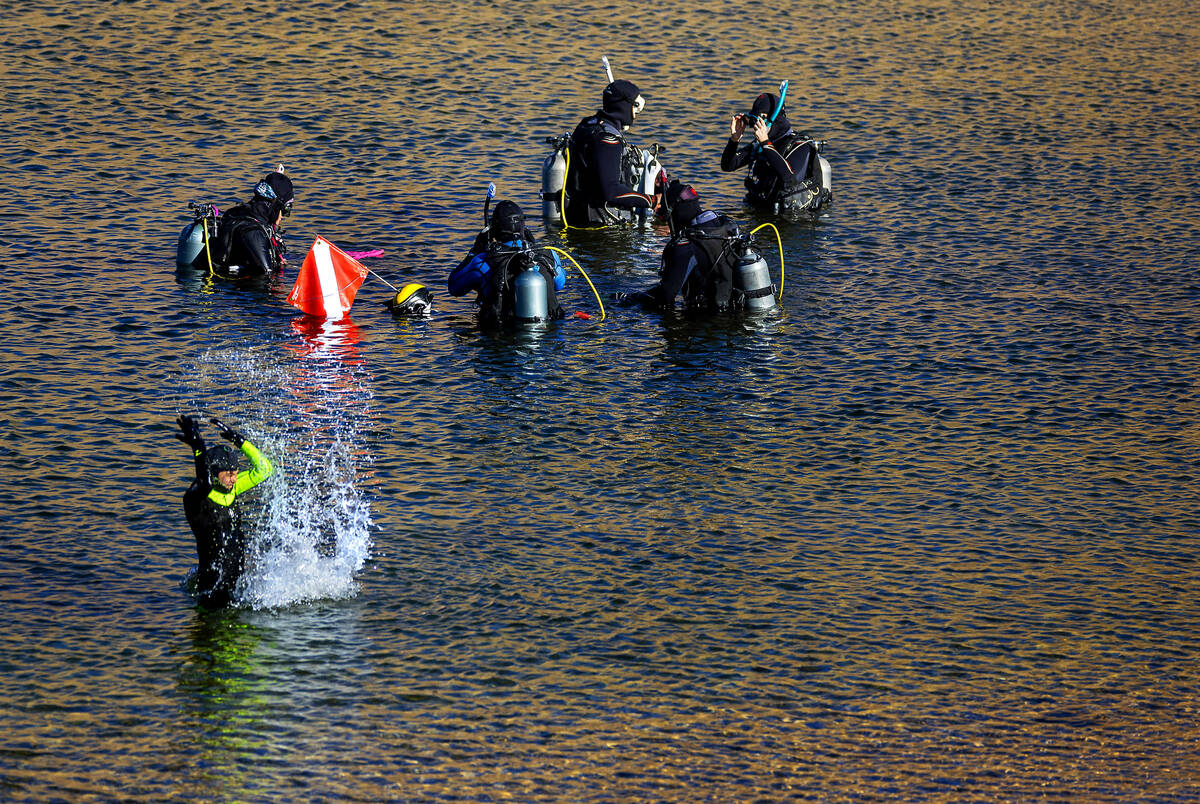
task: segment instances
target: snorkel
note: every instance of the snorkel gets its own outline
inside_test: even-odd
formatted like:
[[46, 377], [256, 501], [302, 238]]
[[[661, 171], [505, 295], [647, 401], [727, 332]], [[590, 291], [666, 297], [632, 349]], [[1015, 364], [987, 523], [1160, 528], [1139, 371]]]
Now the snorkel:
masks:
[[768, 122], [769, 126], [773, 124], [783, 108], [789, 81], [785, 79], [785, 80], [781, 82], [779, 89], [779, 100]]
[[[781, 83], [779, 87], [779, 95], [778, 100], [770, 116], [766, 121], [768, 130], [768, 142], [770, 142], [770, 131], [783, 108], [789, 82], [785, 79]], [[763, 148], [763, 144], [756, 139], [753, 146], [756, 153]], [[748, 125], [752, 125], [754, 118], [750, 115], [742, 116]]]
[[496, 187], [494, 182], [490, 182], [487, 189], [483, 214], [483, 220], [485, 229], [489, 224], [489, 210], [490, 204], [496, 193]]

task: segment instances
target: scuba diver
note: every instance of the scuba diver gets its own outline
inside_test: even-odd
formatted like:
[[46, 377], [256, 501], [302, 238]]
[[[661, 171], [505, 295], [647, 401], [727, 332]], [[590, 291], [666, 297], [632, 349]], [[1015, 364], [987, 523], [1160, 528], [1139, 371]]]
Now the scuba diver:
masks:
[[564, 220], [567, 225], [582, 228], [601, 227], [633, 220], [640, 210], [657, 211], [662, 201], [658, 178], [654, 179], [653, 195], [637, 189], [645, 164], [640, 150], [625, 141], [623, 132], [629, 128], [643, 108], [645, 102], [636, 85], [626, 80], [610, 81], [603, 93], [601, 109], [580, 122], [569, 138], [570, 158], [575, 161], [566, 177]]
[[233, 443], [250, 462], [250, 472], [240, 472], [238, 453], [231, 446], [219, 445], [206, 448], [197, 419], [183, 414], [177, 419], [181, 432], [175, 436], [192, 449], [195, 460], [195, 478], [183, 496], [185, 513], [196, 540], [198, 559], [196, 590], [201, 603], [214, 608], [229, 605], [232, 601], [237, 582], [242, 572], [247, 540], [243, 531], [240, 507], [235, 504], [238, 497], [270, 476], [274, 471], [271, 462], [239, 433], [218, 421], [212, 420], [221, 430], [221, 436]]
[[772, 282], [766, 262], [754, 247], [752, 233], [742, 233], [736, 223], [727, 216], [702, 208], [699, 195], [692, 186], [672, 180], [666, 189], [665, 198], [672, 234], [663, 251], [659, 282], [649, 289], [631, 294], [614, 293], [611, 298], [625, 306], [639, 304], [648, 309], [673, 310], [675, 297], [682, 293], [685, 309], [712, 313], [743, 310], [749, 313], [765, 312], [777, 306], [776, 286]]
[[215, 271], [228, 278], [269, 275], [280, 271], [287, 263], [281, 228], [282, 219], [290, 215], [294, 199], [293, 184], [280, 167], [265, 177], [255, 186], [252, 198], [247, 203], [230, 208], [220, 216], [215, 240], [212, 245], [212, 264]]
[[649, 289], [629, 294], [617, 293], [611, 298], [623, 305], [639, 304], [651, 309], [672, 309], [677, 295], [682, 293], [685, 309], [712, 312], [724, 312], [738, 307], [742, 294], [736, 286], [735, 275], [738, 253], [734, 246], [741, 234], [737, 224], [728, 217], [702, 208], [699, 195], [692, 186], [672, 180], [666, 190], [665, 199], [673, 235], [664, 248], [659, 282]]
[[450, 273], [447, 283], [451, 296], [462, 296], [473, 290], [477, 292], [480, 324], [488, 328], [516, 322], [529, 323], [564, 318], [564, 312], [556, 297], [565, 286], [565, 271], [557, 254], [537, 247], [535, 239], [527, 226], [524, 211], [514, 202], [505, 200], [498, 203], [486, 228], [478, 234], [469, 253]]
[[[764, 92], [755, 99], [750, 114], [734, 114], [730, 124], [730, 137], [721, 156], [721, 170], [729, 172], [748, 165], [745, 200], [754, 206], [770, 208], [774, 211], [793, 213], [818, 209], [831, 199], [826, 165], [820, 156], [816, 141], [793, 132], [778, 96]], [[738, 146], [746, 128], [751, 128], [756, 142], [743, 147]]]

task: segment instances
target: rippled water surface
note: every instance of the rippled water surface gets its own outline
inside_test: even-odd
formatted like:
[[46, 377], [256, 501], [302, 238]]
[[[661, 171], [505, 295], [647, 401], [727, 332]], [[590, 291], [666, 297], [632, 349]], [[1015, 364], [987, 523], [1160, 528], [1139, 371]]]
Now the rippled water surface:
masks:
[[[1200, 13], [1191, 2], [829, 3], [787, 9], [759, 3], [303, 3], [261, 7], [145, 2], [19, 5], [0, 21], [0, 253], [4, 267], [0, 467], [0, 798], [15, 800], [896, 801], [1174, 801], [1200, 798], [1197, 691], [1200, 405], [1199, 171]], [[791, 120], [829, 142], [836, 203], [818, 222], [780, 225], [786, 270], [781, 311], [761, 319], [698, 320], [617, 308], [602, 321], [587, 283], [574, 274], [563, 299], [575, 316], [540, 333], [480, 335], [469, 304], [440, 291], [480, 223], [487, 182], [535, 213], [544, 138], [568, 130], [599, 102], [605, 54], [649, 99], [632, 139], [663, 144], [666, 169], [693, 182], [711, 205], [755, 226], [764, 220], [740, 204], [740, 175], [718, 172], [728, 117], [786, 77]], [[280, 161], [298, 186], [288, 239], [298, 257], [318, 233], [349, 250], [384, 249], [369, 265], [390, 283], [421, 281], [438, 292], [430, 321], [397, 321], [382, 307], [390, 289], [371, 277], [346, 321], [314, 323], [283, 302], [295, 270], [270, 286], [215, 285], [174, 270], [174, 243], [193, 199], [231, 206]], [[172, 429], [180, 412], [219, 415], [242, 426], [281, 468], [256, 496], [259, 527], [241, 609], [199, 611], [185, 587], [196, 553], [180, 504], [191, 466]], [[578, 259], [603, 296], [653, 283], [665, 230], [545, 235]], [[778, 275], [773, 235], [761, 241]]]

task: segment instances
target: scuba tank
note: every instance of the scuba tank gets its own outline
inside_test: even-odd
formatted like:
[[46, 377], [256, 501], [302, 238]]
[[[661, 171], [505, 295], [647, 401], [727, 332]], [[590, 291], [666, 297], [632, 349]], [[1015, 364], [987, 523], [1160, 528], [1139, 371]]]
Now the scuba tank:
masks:
[[819, 183], [821, 188], [822, 193], [827, 199], [832, 199], [831, 172], [829, 161], [825, 158], [823, 154], [826, 141], [817, 141], [817, 165], [820, 171]]
[[656, 142], [651, 148], [642, 152], [642, 169], [637, 188], [640, 193], [653, 196], [659, 189], [658, 184], [659, 176], [664, 172], [661, 163], [657, 158], [661, 148]]
[[826, 143], [825, 141], [816, 141], [817, 153], [816, 168], [820, 175], [816, 177], [819, 184], [819, 204], [828, 204], [833, 200], [832, 188], [831, 171], [830, 164], [823, 154]]
[[771, 281], [767, 263], [762, 257], [748, 242], [741, 241], [734, 264], [734, 277], [735, 285], [743, 294], [746, 311], [760, 312], [772, 309], [776, 306], [775, 288]]
[[546, 141], [554, 146], [552, 153], [544, 160], [542, 168], [542, 186], [541, 193], [543, 218], [550, 223], [562, 223], [563, 213], [560, 204], [565, 183], [567, 166], [566, 151], [569, 141], [569, 135], [562, 135], [558, 137], [547, 137]]
[[549, 313], [546, 280], [539, 270], [536, 264], [531, 264], [527, 269], [520, 272], [513, 282], [514, 301], [513, 312], [515, 320], [521, 323], [536, 323], [546, 321], [549, 317]]
[[216, 236], [216, 219], [220, 212], [213, 204], [198, 204], [190, 201], [187, 208], [192, 211], [194, 220], [183, 228], [177, 243], [177, 267], [186, 268], [199, 267], [207, 267], [207, 258], [201, 259]]
[[[641, 163], [641, 167], [635, 187], [639, 192], [652, 197], [662, 189], [659, 184], [660, 176], [665, 177], [665, 172], [658, 158], [661, 146], [655, 142], [649, 149], [639, 151]], [[638, 210], [639, 217], [644, 220], [653, 213], [649, 210]]]

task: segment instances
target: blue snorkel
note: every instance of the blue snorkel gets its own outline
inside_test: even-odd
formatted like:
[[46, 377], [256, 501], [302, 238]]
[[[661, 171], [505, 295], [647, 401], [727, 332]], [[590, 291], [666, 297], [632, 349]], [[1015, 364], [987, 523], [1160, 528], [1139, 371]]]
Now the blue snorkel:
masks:
[[[783, 107], [789, 82], [786, 79], [780, 83], [779, 92], [779, 99], [770, 117], [767, 122], [768, 130], [773, 126], [776, 119], [780, 113]], [[763, 146], [756, 140], [753, 146], [755, 153], [760, 152]]]
[[781, 82], [779, 90], [779, 98], [778, 103], [769, 120], [769, 122], [772, 126], [783, 107], [788, 85], [788, 80], [785, 80]]

